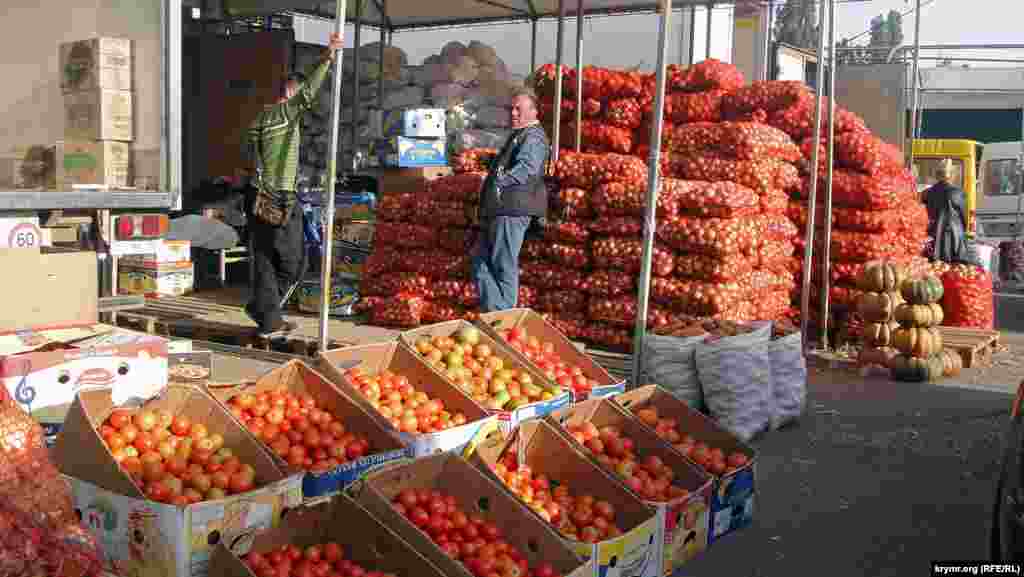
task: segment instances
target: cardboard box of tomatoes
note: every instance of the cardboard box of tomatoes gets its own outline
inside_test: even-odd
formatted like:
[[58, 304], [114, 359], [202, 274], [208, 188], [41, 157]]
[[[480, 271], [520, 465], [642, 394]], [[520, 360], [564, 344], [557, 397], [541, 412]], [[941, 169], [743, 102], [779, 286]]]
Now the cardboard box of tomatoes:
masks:
[[578, 402], [591, 398], [601, 398], [625, 392], [625, 380], [614, 377], [575, 345], [553, 325], [536, 312], [525, 308], [481, 314], [477, 324], [489, 335], [507, 345], [523, 363], [529, 363], [536, 368], [552, 382], [572, 392], [574, 400]]
[[457, 454], [440, 454], [376, 472], [352, 489], [355, 500], [402, 537], [450, 577], [472, 577], [482, 575], [533, 575], [537, 577], [596, 577], [594, 566], [582, 559], [550, 527], [528, 511], [524, 505], [478, 469]]
[[223, 541], [217, 545], [212, 557], [210, 574], [220, 577], [261, 577], [287, 575], [283, 567], [290, 567], [292, 575], [365, 575], [373, 571], [390, 574], [399, 577], [447, 577], [444, 573], [365, 509], [346, 496], [342, 495], [314, 507], [306, 506], [290, 510], [279, 526], [229, 543]]
[[664, 575], [670, 576], [687, 562], [707, 549], [709, 530], [709, 511], [712, 488], [712, 477], [673, 449], [619, 405], [607, 399], [593, 399], [552, 414], [548, 417], [560, 427], [561, 432], [594, 462], [613, 475], [629, 489], [651, 506], [660, 509], [665, 522], [664, 541]]
[[398, 341], [391, 341], [332, 350], [318, 355], [317, 368], [341, 391], [364, 405], [373, 417], [390, 429], [399, 432], [400, 438], [410, 449], [413, 457], [461, 449], [467, 445], [487, 423], [495, 419], [486, 410], [428, 366], [412, 351]]
[[431, 369], [464, 392], [489, 411], [498, 416], [499, 422], [506, 431], [510, 431], [524, 421], [543, 416], [572, 403], [572, 392], [560, 387], [505, 344], [473, 324], [463, 320], [456, 320], [421, 327], [401, 333], [399, 339], [416, 352]]
[[386, 427], [353, 399], [339, 390], [322, 375], [301, 361], [293, 360], [267, 373], [254, 382], [227, 387], [209, 387], [212, 394], [222, 402], [243, 428], [254, 436], [280, 467], [303, 475], [303, 493], [306, 499], [320, 497], [343, 489], [370, 470], [411, 456], [410, 451], [392, 428]]
[[210, 554], [219, 541], [279, 523], [283, 510], [302, 504], [301, 477], [283, 472], [253, 438], [240, 427], [230, 414], [208, 392], [194, 386], [169, 385], [153, 398], [140, 404], [127, 390], [100, 388], [78, 391], [54, 449], [54, 462], [70, 480], [75, 508], [81, 512], [84, 523], [103, 546], [105, 570], [116, 575], [150, 574], [207, 577]]
[[649, 506], [588, 458], [547, 419], [536, 419], [522, 423], [510, 438], [491, 437], [480, 443], [470, 458], [478, 468], [497, 480], [530, 507], [534, 515], [556, 530], [583, 557], [593, 561], [594, 577], [616, 574], [644, 577], [661, 577], [664, 524], [661, 511]]
[[677, 451], [711, 474], [714, 479], [711, 508], [709, 544], [714, 544], [725, 535], [752, 525], [756, 492], [756, 453], [751, 447], [704, 415], [691, 409], [682, 401], [655, 385], [648, 385], [613, 397], [614, 401], [631, 413], [642, 423]]

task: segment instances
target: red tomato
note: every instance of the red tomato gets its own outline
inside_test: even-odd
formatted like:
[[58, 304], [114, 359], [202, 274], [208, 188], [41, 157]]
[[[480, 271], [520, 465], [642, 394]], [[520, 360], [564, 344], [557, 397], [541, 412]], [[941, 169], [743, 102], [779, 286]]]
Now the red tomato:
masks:
[[339, 544], [333, 542], [329, 542], [323, 545], [323, 556], [325, 560], [331, 563], [336, 563], [342, 559], [343, 555], [343, 550]]

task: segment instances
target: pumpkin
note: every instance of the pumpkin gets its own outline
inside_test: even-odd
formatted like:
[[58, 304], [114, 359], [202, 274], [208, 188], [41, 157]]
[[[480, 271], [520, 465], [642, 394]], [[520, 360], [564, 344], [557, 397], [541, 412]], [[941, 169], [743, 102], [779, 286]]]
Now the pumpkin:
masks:
[[892, 335], [895, 330], [899, 328], [898, 324], [891, 322], [881, 322], [879, 323], [870, 323], [865, 326], [863, 334], [864, 338], [864, 342], [874, 347], [884, 347], [891, 346], [892, 342]]
[[934, 356], [942, 352], [943, 348], [942, 336], [936, 328], [902, 327], [893, 332], [892, 336], [893, 346], [904, 354], [922, 358]]
[[963, 367], [963, 360], [960, 354], [954, 350], [945, 349], [941, 354], [944, 366], [943, 371], [943, 376], [955, 376], [959, 375]]
[[903, 267], [887, 261], [874, 261], [866, 264], [858, 280], [858, 286], [861, 290], [871, 292], [885, 292], [898, 291], [906, 275]]
[[895, 320], [901, 325], [905, 327], [931, 327], [941, 325], [944, 319], [944, 312], [940, 304], [935, 303], [924, 305], [903, 304], [898, 306], [895, 311]]
[[899, 353], [890, 347], [869, 347], [867, 346], [862, 348], [858, 355], [858, 361], [861, 366], [873, 365], [877, 365], [885, 367], [889, 367], [892, 360]]
[[944, 292], [942, 282], [936, 277], [930, 275], [924, 277], [913, 279], [907, 279], [901, 285], [900, 291], [904, 299], [911, 304], [924, 305], [938, 302], [942, 297]]
[[911, 382], [926, 382], [936, 380], [943, 376], [944, 363], [940, 354], [925, 358], [903, 355], [898, 355], [890, 362], [889, 366], [893, 379]]
[[887, 293], [867, 292], [858, 297], [857, 310], [866, 322], [872, 322], [881, 323], [888, 322], [893, 316], [896, 308], [898, 304], [895, 293]]

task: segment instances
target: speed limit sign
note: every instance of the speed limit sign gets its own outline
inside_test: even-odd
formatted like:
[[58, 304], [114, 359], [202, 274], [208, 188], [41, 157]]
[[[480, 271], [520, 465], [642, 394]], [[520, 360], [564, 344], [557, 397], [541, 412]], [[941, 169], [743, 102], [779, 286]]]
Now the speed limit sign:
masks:
[[0, 218], [0, 248], [21, 249], [37, 249], [43, 245], [43, 235], [38, 223], [38, 218], [34, 215], [24, 217], [16, 216]]

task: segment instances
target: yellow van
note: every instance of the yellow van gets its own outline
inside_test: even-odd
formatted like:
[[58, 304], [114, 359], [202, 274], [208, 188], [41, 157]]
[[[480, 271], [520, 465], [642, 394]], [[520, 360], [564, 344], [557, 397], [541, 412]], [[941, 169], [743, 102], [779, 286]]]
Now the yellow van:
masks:
[[950, 159], [953, 164], [953, 176], [951, 183], [965, 191], [967, 218], [967, 234], [972, 237], [976, 235], [979, 181], [979, 167], [984, 145], [971, 140], [951, 139], [916, 139], [913, 143], [913, 164], [918, 184], [918, 190], [922, 191], [935, 183], [934, 174], [939, 163], [944, 159]]

